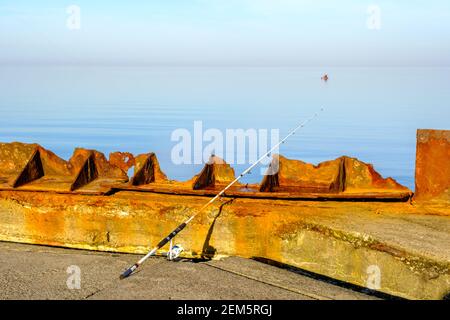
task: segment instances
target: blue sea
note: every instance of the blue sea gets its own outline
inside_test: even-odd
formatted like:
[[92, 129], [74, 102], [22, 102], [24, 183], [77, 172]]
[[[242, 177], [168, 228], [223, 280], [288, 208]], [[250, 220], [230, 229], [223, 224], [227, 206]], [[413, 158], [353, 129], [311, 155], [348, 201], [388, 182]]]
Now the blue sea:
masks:
[[[251, 68], [229, 67], [139, 67], [75, 66], [0, 66], [0, 142], [18, 141], [38, 143], [68, 160], [76, 147], [96, 149], [107, 154], [114, 151], [128, 151], [136, 154], [154, 151], [157, 155], [163, 170], [171, 179], [188, 180], [201, 169], [201, 165], [176, 165], [171, 158], [171, 151], [176, 143], [170, 139], [174, 130], [182, 128], [192, 131], [195, 120], [203, 121], [203, 129], [216, 128], [224, 132], [228, 129], [279, 129], [281, 137], [322, 108], [323, 112], [280, 148], [280, 153], [287, 157], [315, 163], [347, 155], [373, 164], [384, 177], [390, 176], [414, 190], [416, 128], [450, 129], [450, 68]], [[246, 178], [248, 182], [258, 182], [262, 177], [258, 174], [251, 174]], [[328, 72], [329, 82], [321, 82], [321, 75]], [[233, 165], [237, 172], [245, 169], [246, 165]]]

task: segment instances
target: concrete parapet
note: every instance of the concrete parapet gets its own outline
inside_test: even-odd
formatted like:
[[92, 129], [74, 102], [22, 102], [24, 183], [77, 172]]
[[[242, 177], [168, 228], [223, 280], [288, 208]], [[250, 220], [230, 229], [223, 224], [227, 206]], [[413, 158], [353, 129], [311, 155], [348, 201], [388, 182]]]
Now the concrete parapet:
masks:
[[[281, 200], [225, 199], [193, 221], [175, 240], [185, 248], [185, 257], [207, 257], [236, 256], [267, 259], [294, 266], [329, 277], [394, 295], [414, 299], [441, 299], [450, 292], [450, 222], [449, 209], [435, 209], [411, 205], [407, 203], [376, 203], [300, 202]], [[145, 253], [204, 203], [204, 198], [196, 196], [163, 195], [152, 193], [120, 192], [110, 196], [98, 196], [8, 191], [0, 191], [0, 240], [95, 250], [136, 253]]]

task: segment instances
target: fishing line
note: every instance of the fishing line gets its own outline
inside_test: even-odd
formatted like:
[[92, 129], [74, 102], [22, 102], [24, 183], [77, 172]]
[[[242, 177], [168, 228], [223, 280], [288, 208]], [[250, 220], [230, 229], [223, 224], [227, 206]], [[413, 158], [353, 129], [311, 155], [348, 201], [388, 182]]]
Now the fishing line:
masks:
[[[254, 163], [245, 170], [236, 178], [231, 182], [215, 196], [198, 210], [198, 211], [185, 221], [182, 223], [168, 235], [164, 238], [148, 253], [133, 265], [126, 270], [120, 275], [120, 279], [126, 278], [129, 276], [141, 265], [150, 257], [154, 254], [184, 229], [194, 218], [205, 210], [209, 206], [222, 196], [226, 191], [243, 177], [247, 174], [257, 165], [268, 156], [282, 144], [290, 137], [296, 133], [296, 132], [318, 116], [318, 113], [315, 113], [314, 115], [303, 122], [294, 129], [280, 141], [267, 152], [263, 155]], [[322, 109], [319, 111], [323, 111], [323, 107]]]

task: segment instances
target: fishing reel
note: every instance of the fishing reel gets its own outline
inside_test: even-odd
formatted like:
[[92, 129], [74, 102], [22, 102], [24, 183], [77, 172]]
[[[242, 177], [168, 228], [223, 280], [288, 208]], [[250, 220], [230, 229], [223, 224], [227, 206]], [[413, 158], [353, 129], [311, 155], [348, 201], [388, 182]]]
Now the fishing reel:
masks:
[[180, 260], [180, 256], [184, 249], [180, 244], [177, 244], [173, 245], [173, 241], [171, 239], [170, 244], [169, 250], [167, 253], [167, 259], [170, 261], [178, 261]]

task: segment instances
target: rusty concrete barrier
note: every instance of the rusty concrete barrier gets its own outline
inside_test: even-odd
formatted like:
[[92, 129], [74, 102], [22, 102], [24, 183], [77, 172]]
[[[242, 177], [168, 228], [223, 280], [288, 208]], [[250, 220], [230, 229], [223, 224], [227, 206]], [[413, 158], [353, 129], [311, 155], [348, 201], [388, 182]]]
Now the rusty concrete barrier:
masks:
[[[236, 256], [267, 259], [297, 267], [336, 279], [403, 297], [415, 299], [440, 299], [450, 292], [450, 223], [449, 208], [446, 212], [403, 203], [331, 202], [246, 199], [226, 198], [197, 218], [174, 240], [185, 248], [185, 257], [209, 257]], [[197, 209], [205, 203], [205, 199], [198, 196], [186, 196], [151, 193], [121, 192], [108, 196], [7, 191], [0, 191], [0, 240], [114, 252], [145, 253]], [[377, 270], [378, 287], [373, 287], [371, 280], [373, 270]]]
[[288, 159], [280, 155], [275, 155], [269, 169], [273, 174], [266, 175], [259, 187], [261, 191], [278, 192], [276, 191], [299, 192], [332, 193], [383, 193], [392, 194], [410, 192], [409, 189], [401, 185], [390, 177], [384, 179], [372, 166], [357, 159], [345, 156], [333, 160], [320, 163], [316, 166], [299, 160], [294, 160]]
[[168, 180], [166, 175], [161, 171], [156, 155], [153, 153], [139, 155], [135, 159], [135, 171], [134, 175], [131, 180], [131, 184], [134, 186], [145, 185], [150, 183], [159, 182], [165, 182]]
[[305, 192], [330, 193], [344, 192], [345, 188], [345, 180], [344, 157], [334, 160], [321, 163], [316, 166], [299, 160], [294, 160], [288, 159], [280, 155], [274, 155], [272, 162], [269, 167], [268, 171], [260, 185], [260, 190], [269, 192], [284, 191], [290, 191], [301, 190]]
[[[17, 187], [40, 178], [42, 175], [42, 163], [36, 163], [38, 159], [40, 162], [40, 158], [38, 154], [37, 145], [25, 145], [18, 143], [0, 143], [0, 184], [4, 187]], [[28, 164], [32, 162], [33, 166]]]
[[110, 164], [102, 153], [94, 150], [88, 150], [79, 148], [75, 150], [73, 156], [67, 161], [63, 160], [50, 151], [36, 144], [27, 144], [15, 142], [13, 143], [4, 143], [0, 144], [0, 189], [6, 189], [10, 188], [22, 190], [69, 192], [84, 192], [99, 193], [103, 190], [109, 190], [110, 185], [128, 181], [127, 175], [120, 168]]
[[[194, 190], [198, 190], [210, 188], [215, 189], [220, 189], [224, 187], [236, 179], [234, 169], [222, 159], [216, 156], [211, 156], [209, 160], [205, 165], [201, 172], [192, 179], [193, 181], [192, 187]], [[238, 182], [234, 187], [239, 187], [241, 184]]]
[[[447, 204], [449, 175], [448, 158], [448, 131], [419, 132], [416, 173], [416, 201], [410, 204], [411, 191], [391, 178], [383, 178], [371, 165], [350, 157], [342, 157], [317, 165], [278, 156], [279, 170], [265, 177], [259, 185], [238, 185], [228, 191], [224, 198], [195, 221], [176, 238], [186, 249], [186, 257], [216, 258], [229, 255], [273, 260], [354, 284], [413, 299], [439, 299], [450, 293], [450, 205], [429, 205], [430, 200]], [[186, 182], [170, 180], [161, 170], [156, 156], [153, 152], [136, 156], [125, 152], [112, 152], [108, 159], [96, 150], [76, 149], [68, 162], [37, 144], [0, 143], [0, 240], [98, 250], [137, 253], [144, 253], [194, 211], [200, 207], [224, 185], [235, 178], [234, 170], [220, 158], [212, 157], [199, 174]], [[373, 270], [379, 272], [378, 287], [374, 288], [368, 278]], [[133, 167], [135, 172], [131, 180], [126, 173]]]
[[416, 169], [415, 174], [415, 192], [414, 199], [421, 201], [429, 201], [450, 203], [450, 130], [431, 130], [419, 129], [417, 133]]
[[[212, 156], [199, 174], [187, 181], [182, 182], [168, 179], [161, 169], [154, 153], [143, 154], [136, 156], [126, 152], [112, 152], [108, 159], [99, 151], [76, 148], [71, 158], [67, 161], [60, 158], [50, 151], [36, 144], [4, 143], [0, 146], [0, 189], [31, 190], [45, 192], [108, 194], [123, 190], [175, 194], [186, 194], [212, 196], [236, 178], [233, 168], [222, 159], [216, 156]], [[237, 183], [227, 191], [228, 195], [240, 197], [303, 200], [325, 200], [329, 199], [359, 201], [407, 201], [412, 195], [411, 191], [391, 178], [384, 179], [372, 166], [356, 159], [344, 156], [315, 166], [301, 161], [288, 159], [280, 155], [275, 155], [272, 163], [277, 163], [279, 170], [266, 175], [260, 185]], [[128, 178], [128, 172], [134, 166], [134, 177]]]
[[[79, 148], [75, 149], [71, 158], [67, 161], [60, 158], [50, 151], [36, 144], [14, 143], [0, 143], [0, 189], [9, 189], [43, 191], [51, 191], [68, 192], [81, 191], [102, 194], [107, 193], [112, 187], [120, 186], [129, 181], [131, 185], [138, 186], [158, 182], [167, 182], [167, 178], [161, 170], [157, 159], [154, 153], [143, 154], [136, 156], [126, 152], [115, 152], [110, 154], [110, 160], [106, 159], [104, 154], [95, 150], [90, 150]], [[133, 177], [129, 179], [127, 173], [131, 167], [136, 168]]]

